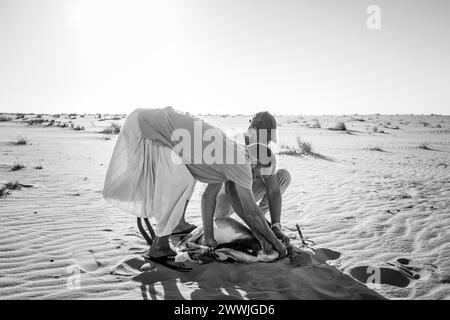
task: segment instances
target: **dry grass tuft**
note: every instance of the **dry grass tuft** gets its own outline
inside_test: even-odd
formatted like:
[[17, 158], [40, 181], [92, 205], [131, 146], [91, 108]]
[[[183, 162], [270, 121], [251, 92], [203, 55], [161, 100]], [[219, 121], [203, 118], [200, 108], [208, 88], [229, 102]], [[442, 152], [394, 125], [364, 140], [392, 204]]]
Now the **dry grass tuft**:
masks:
[[13, 145], [18, 145], [16, 146], [22, 145], [26, 145], [31, 144], [29, 140], [26, 137], [18, 136], [16, 141], [11, 143]]
[[313, 152], [312, 146], [310, 142], [302, 141], [300, 137], [297, 137], [297, 146], [292, 146], [286, 145], [284, 144], [280, 146], [281, 150], [279, 153], [281, 155], [300, 156], [312, 154]]
[[39, 164], [34, 167], [34, 169], [38, 170], [42, 170], [43, 168], [42, 164], [41, 163], [40, 161]]
[[81, 131], [85, 130], [85, 127], [83, 126], [79, 126], [81, 125], [74, 126], [72, 123], [71, 128], [76, 131]]
[[16, 163], [11, 167], [11, 171], [18, 171], [23, 169], [27, 167], [26, 166], [18, 163]]
[[18, 181], [11, 181], [7, 183], [3, 186], [7, 189], [10, 190], [20, 190], [22, 188], [22, 184]]

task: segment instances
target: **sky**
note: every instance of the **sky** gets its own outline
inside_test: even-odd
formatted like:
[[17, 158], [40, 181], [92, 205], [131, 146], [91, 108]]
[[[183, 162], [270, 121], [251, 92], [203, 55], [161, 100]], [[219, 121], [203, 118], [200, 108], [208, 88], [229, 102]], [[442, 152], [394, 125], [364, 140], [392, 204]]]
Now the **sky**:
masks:
[[[212, 0], [0, 0], [0, 112], [69, 113], [128, 113], [139, 107], [162, 107], [169, 106], [196, 114], [250, 114], [263, 109], [278, 114], [430, 114], [450, 114], [450, 1], [438, 0]], [[367, 20], [374, 18], [373, 11], [366, 12], [371, 4], [379, 8], [376, 22], [379, 29], [368, 29]]]

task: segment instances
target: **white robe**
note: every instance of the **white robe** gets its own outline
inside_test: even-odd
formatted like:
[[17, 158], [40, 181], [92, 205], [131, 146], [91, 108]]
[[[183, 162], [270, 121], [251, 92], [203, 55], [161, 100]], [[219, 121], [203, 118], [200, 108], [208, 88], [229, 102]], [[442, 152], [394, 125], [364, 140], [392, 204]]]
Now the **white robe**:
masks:
[[[124, 211], [143, 218], [155, 218], [156, 222], [155, 232], [157, 236], [163, 236], [170, 235], [181, 219], [186, 203], [192, 195], [195, 184], [195, 180], [182, 160], [171, 148], [143, 137], [139, 127], [136, 110], [128, 116], [118, 137], [104, 182], [103, 195], [108, 202]], [[178, 158], [178, 162], [173, 160]]]

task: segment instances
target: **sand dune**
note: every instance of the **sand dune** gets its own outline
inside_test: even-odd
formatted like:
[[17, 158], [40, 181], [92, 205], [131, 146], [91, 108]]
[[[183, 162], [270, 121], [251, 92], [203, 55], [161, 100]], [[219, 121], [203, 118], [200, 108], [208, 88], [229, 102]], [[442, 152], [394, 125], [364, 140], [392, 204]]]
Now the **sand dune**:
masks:
[[[279, 164], [291, 172], [292, 183], [284, 197], [282, 219], [283, 227], [294, 243], [301, 243], [294, 225], [299, 224], [305, 237], [313, 240], [320, 248], [315, 255], [273, 263], [196, 265], [191, 273], [181, 274], [145, 262], [142, 257], [147, 248], [135, 225], [135, 218], [108, 205], [101, 196], [103, 180], [116, 138], [114, 134], [101, 133], [113, 123], [123, 123], [123, 117], [72, 116], [42, 117], [56, 122], [28, 125], [20, 119], [0, 122], [0, 186], [16, 180], [25, 185], [19, 190], [10, 190], [0, 201], [0, 299], [215, 299], [366, 299], [370, 298], [417, 299], [450, 299], [450, 170], [450, 118], [442, 116], [280, 116], [279, 144], [295, 145], [297, 136], [311, 143], [315, 154], [300, 157], [280, 155]], [[248, 123], [248, 117], [203, 116], [206, 120], [221, 127], [230, 134], [243, 130]], [[199, 183], [186, 213], [190, 222], [200, 225], [200, 197], [203, 186]], [[345, 122], [347, 131], [328, 130], [338, 122]], [[13, 145], [19, 135], [27, 138], [31, 144]], [[364, 284], [377, 272], [379, 284]], [[14, 163], [24, 164], [25, 168], [11, 172]], [[68, 123], [68, 127], [55, 127], [58, 121]]]

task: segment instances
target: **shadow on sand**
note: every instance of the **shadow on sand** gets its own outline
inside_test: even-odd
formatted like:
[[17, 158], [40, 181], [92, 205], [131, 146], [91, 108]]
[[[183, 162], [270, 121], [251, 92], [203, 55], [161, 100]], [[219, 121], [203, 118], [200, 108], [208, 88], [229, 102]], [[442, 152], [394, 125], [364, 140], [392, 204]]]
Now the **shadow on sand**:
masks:
[[187, 273], [180, 273], [156, 264], [150, 264], [141, 257], [136, 256], [119, 264], [113, 274], [124, 275], [120, 270], [126, 270], [132, 280], [140, 283], [140, 288], [143, 299], [229, 299], [233, 300], [252, 299], [383, 299], [383, 297], [350, 276], [325, 262], [340, 258], [340, 253], [326, 248], [318, 248], [315, 255], [304, 252], [300, 254], [295, 254], [280, 261], [269, 263], [231, 263], [215, 262], [202, 265], [187, 263], [194, 269]]

